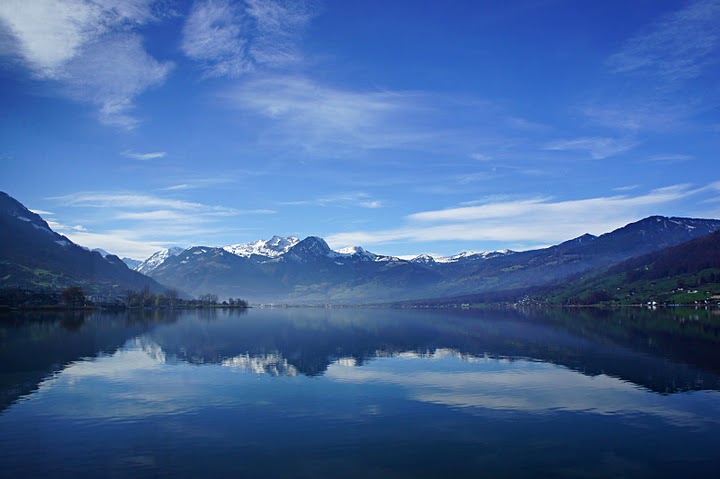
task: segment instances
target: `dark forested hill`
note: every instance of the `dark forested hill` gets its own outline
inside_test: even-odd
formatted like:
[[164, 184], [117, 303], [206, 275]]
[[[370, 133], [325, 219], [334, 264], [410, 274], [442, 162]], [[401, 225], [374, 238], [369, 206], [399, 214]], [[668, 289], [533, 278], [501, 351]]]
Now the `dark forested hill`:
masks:
[[164, 287], [152, 279], [130, 269], [117, 256], [109, 255], [104, 258], [100, 253], [87, 250], [52, 230], [42, 218], [5, 193], [0, 191], [0, 267], [0, 288], [17, 288], [35, 290], [59, 290], [68, 286], [81, 286], [86, 293], [107, 294], [120, 294], [128, 289], [142, 289], [146, 287], [155, 292], [163, 291]]

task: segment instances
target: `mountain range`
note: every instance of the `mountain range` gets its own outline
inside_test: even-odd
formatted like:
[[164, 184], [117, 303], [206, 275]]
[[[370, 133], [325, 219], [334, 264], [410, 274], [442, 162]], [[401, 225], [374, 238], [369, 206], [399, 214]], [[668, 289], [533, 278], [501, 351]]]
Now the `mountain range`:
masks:
[[57, 289], [70, 285], [80, 285], [91, 291], [111, 294], [130, 289], [148, 288], [159, 292], [168, 286], [193, 296], [212, 292], [222, 298], [234, 297], [260, 303], [327, 304], [377, 303], [434, 298], [453, 298], [465, 295], [490, 295], [501, 292], [561, 285], [570, 278], [595, 274], [628, 260], [676, 246], [720, 230], [720, 220], [652, 216], [599, 236], [587, 234], [551, 247], [527, 251], [465, 252], [447, 257], [419, 256], [407, 259], [373, 253], [360, 246], [353, 246], [334, 251], [321, 237], [311, 236], [304, 239], [274, 236], [270, 239], [223, 246], [195, 246], [185, 249], [176, 247], [158, 251], [131, 270], [123, 260], [104, 251], [90, 251], [51, 230], [46, 222], [5, 193], [0, 193], [0, 225], [4, 232], [0, 239], [0, 288]]
[[185, 250], [164, 250], [147, 259], [138, 269], [162, 283], [195, 295], [211, 291], [223, 297], [243, 297], [255, 302], [316, 303], [355, 303], [380, 302], [486, 293], [542, 286], [555, 283], [573, 275], [605, 268], [629, 259], [665, 249], [720, 230], [720, 221], [652, 216], [600, 236], [586, 234], [552, 247], [521, 252], [507, 250], [488, 252], [467, 252], [444, 258], [421, 255], [408, 260], [372, 253], [358, 246], [333, 251], [322, 238], [312, 236], [304, 239], [275, 237], [244, 244], [221, 247], [196, 246]]

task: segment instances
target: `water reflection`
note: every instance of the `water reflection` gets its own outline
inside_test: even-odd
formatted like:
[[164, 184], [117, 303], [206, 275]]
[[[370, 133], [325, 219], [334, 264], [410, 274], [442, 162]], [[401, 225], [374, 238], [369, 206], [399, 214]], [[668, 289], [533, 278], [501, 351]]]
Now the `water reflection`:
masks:
[[712, 311], [648, 310], [601, 311], [589, 310], [555, 310], [460, 312], [434, 311], [288, 309], [284, 310], [255, 310], [248, 314], [240, 311], [195, 311], [177, 312], [145, 311], [129, 313], [78, 313], [5, 315], [0, 326], [0, 407], [4, 408], [20, 397], [33, 391], [42, 380], [78, 360], [111, 354], [123, 348], [138, 347], [160, 362], [181, 361], [192, 364], [218, 364], [254, 373], [316, 376], [324, 374], [333, 362], [362, 366], [374, 358], [410, 354], [422, 356], [435, 355], [440, 351], [450, 351], [464, 358], [524, 358], [564, 366], [588, 376], [612, 376], [660, 393], [720, 388], [720, 355], [716, 354], [720, 338], [720, 322]]
[[226, 311], [149, 312], [113, 314], [6, 316], [0, 324], [0, 372], [4, 409], [0, 415], [0, 468], [9, 475], [68, 477], [126, 476], [141, 477], [176, 476], [384, 477], [491, 476], [537, 477], [671, 476], [715, 471], [720, 422], [717, 318], [708, 312], [657, 311], [594, 312], [587, 310], [426, 311], [289, 309], [251, 311], [244, 315]]

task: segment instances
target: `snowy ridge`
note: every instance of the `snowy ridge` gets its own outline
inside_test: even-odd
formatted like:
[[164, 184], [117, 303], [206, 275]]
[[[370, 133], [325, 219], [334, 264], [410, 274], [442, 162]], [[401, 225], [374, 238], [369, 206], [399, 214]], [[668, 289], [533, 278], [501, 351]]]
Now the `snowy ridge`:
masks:
[[[515, 253], [513, 251], [506, 249], [493, 251], [469, 251], [446, 257], [437, 257], [433, 258], [436, 263], [455, 263], [464, 260], [484, 260], [500, 256], [502, 256]], [[430, 256], [428, 255], [420, 255], [411, 261], [418, 262], [422, 261], [414, 261], [423, 256]]]
[[391, 261], [398, 261], [398, 258], [391, 256], [380, 255], [370, 252], [359, 246], [349, 246], [332, 252], [332, 257], [341, 258], [354, 259], [364, 261], [384, 262]]
[[411, 259], [410, 258], [410, 262], [420, 264], [431, 264], [436, 263], [436, 259], [432, 256], [428, 254], [421, 254]]
[[300, 241], [295, 237], [284, 237], [274, 236], [269, 240], [259, 240], [251, 242], [225, 246], [221, 248], [230, 253], [242, 257], [249, 257], [253, 255], [263, 256], [270, 258], [274, 258], [286, 253]]
[[161, 250], [155, 253], [137, 266], [134, 270], [143, 274], [147, 274], [154, 270], [170, 257], [178, 255], [184, 251], [184, 249], [179, 247], [172, 247], [170, 248]]
[[[393, 262], [404, 261], [397, 257], [377, 254], [369, 251], [360, 246], [350, 246], [332, 251], [321, 237], [309, 237], [302, 241], [295, 237], [286, 237], [274, 236], [268, 240], [258, 240], [250, 242], [223, 246], [221, 249], [228, 253], [245, 258], [258, 257], [276, 260], [290, 251], [297, 260], [309, 253], [312, 256], [324, 256], [334, 260], [341, 265], [346, 261], [379, 262]], [[510, 249], [496, 251], [473, 251], [463, 252], [456, 255], [445, 257], [422, 254], [409, 260], [412, 263], [428, 265], [439, 263], [454, 263], [466, 260], [483, 260], [513, 253]], [[156, 269], [169, 258], [180, 254], [184, 251], [193, 250], [192, 254], [201, 256], [207, 253], [207, 247], [198, 246], [185, 250], [175, 247], [158, 251], [137, 266], [135, 270], [144, 274], [148, 274]], [[303, 253], [291, 250], [298, 245], [302, 246]], [[186, 257], [182, 263], [187, 263]]]

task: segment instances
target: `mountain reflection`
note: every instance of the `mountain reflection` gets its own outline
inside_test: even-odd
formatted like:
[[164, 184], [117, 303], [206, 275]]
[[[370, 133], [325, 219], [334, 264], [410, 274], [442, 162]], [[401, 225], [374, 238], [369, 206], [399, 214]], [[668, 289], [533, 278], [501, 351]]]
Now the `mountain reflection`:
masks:
[[243, 314], [233, 311], [206, 311], [123, 313], [5, 315], [0, 325], [0, 409], [4, 409], [19, 398], [34, 391], [43, 379], [76, 362], [130, 348], [139, 349], [158, 363], [215, 364], [249, 373], [276, 376], [323, 376], [330, 366], [359, 367], [378, 357], [436, 358], [453, 355], [467, 362], [488, 359], [527, 360], [563, 366], [589, 377], [610, 376], [662, 393], [709, 389], [720, 390], [720, 360], [716, 353], [720, 337], [717, 317], [707, 311], [628, 311], [561, 310], [435, 311], [365, 309], [262, 309]]
[[274, 376], [295, 376], [299, 373], [295, 367], [289, 364], [287, 360], [276, 354], [269, 354], [251, 357], [248, 353], [223, 360], [221, 363], [223, 366], [237, 368], [249, 372], [259, 374], [268, 374]]

